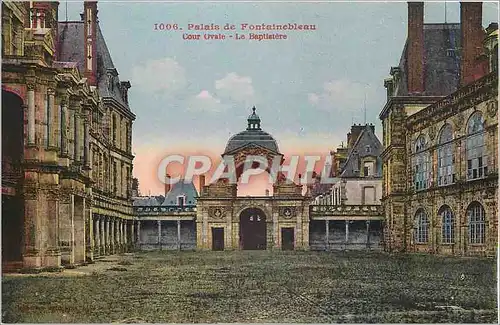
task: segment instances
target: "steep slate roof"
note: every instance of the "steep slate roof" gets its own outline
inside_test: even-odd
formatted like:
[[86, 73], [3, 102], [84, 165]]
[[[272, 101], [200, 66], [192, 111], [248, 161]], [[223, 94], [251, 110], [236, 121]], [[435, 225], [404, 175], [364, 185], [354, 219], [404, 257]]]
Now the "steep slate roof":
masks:
[[167, 194], [162, 206], [177, 205], [177, 197], [184, 195], [185, 197], [185, 201], [184, 205], [195, 205], [198, 194], [193, 182], [185, 183], [184, 180], [180, 180], [180, 181], [174, 184], [171, 189]]
[[133, 206], [156, 206], [160, 205], [160, 201], [159, 203], [155, 196], [149, 196], [145, 197], [139, 197], [133, 198]]
[[[59, 61], [72, 62], [76, 62], [79, 71], [83, 76], [85, 64], [84, 31], [84, 21], [76, 21], [71, 22], [58, 22]], [[96, 42], [97, 52], [97, 86], [100, 96], [107, 98], [113, 98], [127, 109], [129, 109], [128, 105], [123, 99], [120, 91], [121, 87], [118, 75], [114, 79], [114, 84], [111, 91], [108, 86], [108, 71], [116, 71], [112, 59], [101, 30], [99, 24], [97, 24]]]
[[[376, 157], [378, 169], [375, 172], [375, 177], [381, 177], [381, 162], [380, 155], [383, 151], [383, 147], [377, 136], [373, 133], [372, 128], [367, 124], [350, 150], [347, 159], [343, 167], [340, 177], [359, 177], [360, 173], [360, 165], [362, 158], [369, 156]], [[366, 152], [366, 146], [370, 145], [370, 152]]]
[[[460, 57], [461, 35], [460, 24], [452, 23], [440, 23], [438, 24], [424, 24], [424, 87], [425, 91], [420, 95], [431, 96], [445, 96], [457, 90], [460, 82]], [[407, 81], [407, 50], [408, 44], [406, 43], [400, 60], [399, 67], [402, 71], [396, 96], [408, 96]]]

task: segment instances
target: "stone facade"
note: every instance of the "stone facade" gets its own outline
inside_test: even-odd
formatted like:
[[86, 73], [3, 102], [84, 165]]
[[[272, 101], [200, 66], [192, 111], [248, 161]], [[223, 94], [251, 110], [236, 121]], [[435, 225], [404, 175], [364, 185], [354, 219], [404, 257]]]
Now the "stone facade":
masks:
[[[131, 142], [131, 126], [135, 116], [126, 105], [122, 105], [104, 95], [96, 77], [97, 63], [69, 62], [61, 50], [71, 38], [62, 38], [60, 32], [65, 23], [57, 23], [58, 2], [3, 2], [2, 19], [4, 26], [2, 33], [2, 202], [3, 263], [17, 267], [34, 268], [58, 268], [62, 265], [70, 266], [93, 261], [96, 256], [130, 249], [135, 237], [130, 193], [132, 165]], [[94, 36], [98, 30], [96, 2], [85, 2], [85, 21], [79, 22], [81, 28]], [[124, 86], [121, 91], [125, 99], [128, 88]], [[97, 44], [90, 45], [96, 47], [100, 40], [94, 37]], [[94, 55], [103, 55], [95, 49]], [[94, 60], [91, 55], [86, 62]], [[82, 38], [79, 42], [88, 42]]]
[[[383, 194], [382, 201], [385, 213], [385, 225], [384, 234], [386, 251], [422, 252], [461, 255], [492, 255], [496, 253], [498, 212], [497, 200], [498, 194], [498, 73], [491, 57], [497, 58], [498, 26], [491, 25], [485, 32], [481, 30], [479, 34], [484, 40], [485, 47], [484, 54], [478, 60], [480, 67], [462, 67], [471, 63], [470, 57], [460, 62], [463, 71], [470, 71], [469, 76], [462, 75], [457, 90], [450, 92], [425, 88], [421, 94], [409, 94], [403, 91], [405, 76], [402, 66], [412, 66], [411, 60], [397, 67], [390, 68], [392, 77], [384, 81], [388, 91], [387, 102], [380, 115], [383, 125]], [[469, 5], [480, 29], [481, 17], [477, 17], [478, 4], [462, 4], [462, 19], [471, 24], [468, 15]], [[489, 70], [482, 74], [478, 74], [485, 62], [489, 62]], [[463, 35], [471, 45], [479, 42], [470, 40], [471, 35]], [[440, 96], [423, 96], [426, 92]], [[461, 51], [470, 52], [466, 47]]]

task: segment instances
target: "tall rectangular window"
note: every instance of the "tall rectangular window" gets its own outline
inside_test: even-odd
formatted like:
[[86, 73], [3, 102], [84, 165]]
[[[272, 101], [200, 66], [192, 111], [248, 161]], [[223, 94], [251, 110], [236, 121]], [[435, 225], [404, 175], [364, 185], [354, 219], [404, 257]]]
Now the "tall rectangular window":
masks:
[[44, 111], [45, 109], [44, 116], [44, 124], [45, 134], [44, 143], [45, 147], [48, 147], [49, 143], [50, 133], [50, 126], [49, 128], [50, 122], [50, 114], [49, 99], [49, 95], [47, 94], [45, 94], [44, 105]]

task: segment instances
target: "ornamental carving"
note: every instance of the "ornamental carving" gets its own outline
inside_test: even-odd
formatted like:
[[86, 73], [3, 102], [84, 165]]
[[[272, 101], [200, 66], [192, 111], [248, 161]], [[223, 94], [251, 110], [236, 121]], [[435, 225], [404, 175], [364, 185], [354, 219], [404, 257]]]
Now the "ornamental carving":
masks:
[[24, 196], [25, 200], [37, 200], [38, 198], [38, 190], [39, 189], [30, 187], [31, 188], [25, 188], [24, 191]]
[[456, 128], [456, 130], [461, 130], [464, 122], [464, 117], [463, 113], [459, 113], [455, 116], [454, 120]]
[[433, 124], [429, 127], [428, 132], [431, 142], [432, 141], [435, 139], [436, 135], [436, 126]]
[[497, 100], [493, 100], [487, 103], [487, 114], [492, 118], [496, 116], [498, 109], [498, 104]]
[[291, 218], [295, 217], [296, 214], [295, 207], [280, 207], [280, 210], [279, 215], [287, 219], [291, 219]]
[[210, 207], [209, 210], [209, 217], [213, 219], [224, 219], [226, 215], [226, 212], [224, 208], [218, 207]]

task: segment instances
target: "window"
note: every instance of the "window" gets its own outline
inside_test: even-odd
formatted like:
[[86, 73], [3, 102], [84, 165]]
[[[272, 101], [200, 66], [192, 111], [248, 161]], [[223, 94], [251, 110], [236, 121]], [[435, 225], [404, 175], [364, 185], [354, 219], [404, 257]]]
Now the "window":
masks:
[[364, 162], [363, 171], [365, 177], [369, 176], [373, 176], [374, 164], [374, 162]]
[[485, 244], [485, 214], [484, 209], [481, 204], [477, 202], [472, 202], [467, 209], [468, 232], [469, 242], [471, 244]]
[[366, 153], [370, 153], [371, 152], [371, 148], [370, 145], [366, 145], [365, 147], [365, 151]]
[[475, 112], [469, 119], [467, 126], [466, 154], [467, 164], [467, 180], [471, 180], [483, 178], [487, 175], [487, 159], [484, 135], [485, 137], [484, 126], [484, 121], [481, 112]]
[[116, 196], [117, 192], [117, 180], [118, 182], [117, 175], [117, 163], [115, 162], [113, 162], [113, 192]]
[[423, 135], [420, 135], [415, 144], [415, 154], [413, 158], [414, 174], [414, 185], [416, 191], [427, 189], [430, 185], [431, 179], [431, 175], [430, 156], [428, 151], [426, 151], [426, 144], [425, 139]]
[[415, 222], [414, 235], [415, 243], [421, 244], [426, 243], [427, 243], [428, 239], [428, 219], [426, 214], [424, 210], [420, 209], [421, 210], [418, 210], [415, 216]]
[[442, 221], [442, 243], [445, 244], [450, 244], [454, 243], [454, 218], [453, 214], [451, 210], [448, 206], [443, 206], [440, 210], [439, 216], [440, 214]]
[[177, 205], [183, 207], [185, 204], [185, 196], [178, 196], [177, 199]]
[[454, 168], [454, 163], [453, 146], [452, 142], [453, 138], [453, 134], [452, 129], [450, 124], [446, 124], [442, 129], [439, 137], [438, 158], [438, 186], [442, 186], [447, 185], [454, 183], [455, 179]]
[[18, 34], [17, 25], [13, 22], [12, 21], [11, 32], [12, 30], [11, 41], [11, 55], [17, 55], [18, 53], [18, 48], [17, 44], [18, 40]]
[[116, 117], [113, 113], [112, 120], [112, 126], [113, 138], [113, 142], [116, 146], [117, 133], [116, 126]]

